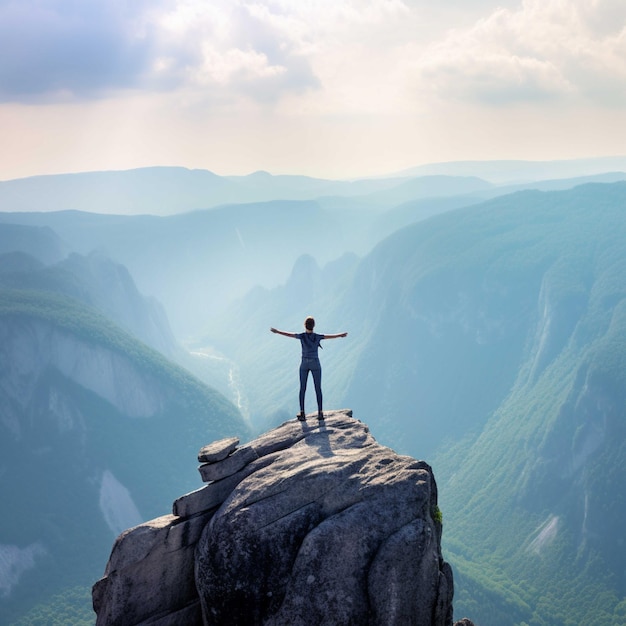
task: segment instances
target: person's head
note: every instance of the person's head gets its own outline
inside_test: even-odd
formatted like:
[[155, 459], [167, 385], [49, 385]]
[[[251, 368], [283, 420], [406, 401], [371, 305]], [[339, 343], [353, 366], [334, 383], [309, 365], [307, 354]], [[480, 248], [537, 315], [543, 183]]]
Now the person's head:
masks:
[[304, 325], [307, 330], [311, 331], [314, 329], [315, 325], [315, 321], [313, 317], [312, 316], [308, 316], [304, 321]]

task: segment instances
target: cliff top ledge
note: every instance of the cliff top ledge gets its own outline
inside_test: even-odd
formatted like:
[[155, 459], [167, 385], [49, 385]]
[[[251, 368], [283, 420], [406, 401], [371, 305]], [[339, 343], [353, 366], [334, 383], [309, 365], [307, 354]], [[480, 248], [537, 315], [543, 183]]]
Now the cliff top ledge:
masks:
[[431, 466], [376, 443], [367, 425], [353, 418], [350, 410], [325, 411], [324, 420], [288, 421], [240, 447], [236, 436], [205, 446], [199, 451], [200, 475], [207, 485], [174, 501], [172, 513], [123, 532], [116, 540], [103, 577], [93, 587], [93, 601], [98, 625], [145, 624], [162, 626], [175, 624], [297, 626], [356, 624], [418, 626], [452, 626], [453, 573], [441, 554], [441, 514], [437, 505], [437, 489]]

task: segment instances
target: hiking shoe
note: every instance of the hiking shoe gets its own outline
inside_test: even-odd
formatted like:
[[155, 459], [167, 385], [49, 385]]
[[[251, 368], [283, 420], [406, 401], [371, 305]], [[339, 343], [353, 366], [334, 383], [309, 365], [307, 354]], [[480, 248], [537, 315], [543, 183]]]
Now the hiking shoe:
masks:
[[324, 416], [322, 412], [319, 412], [318, 415], [318, 421], [320, 421], [324, 420]]
[[298, 416], [296, 416], [298, 420], [304, 422], [306, 419], [305, 414], [302, 410], [301, 412], [296, 415]]

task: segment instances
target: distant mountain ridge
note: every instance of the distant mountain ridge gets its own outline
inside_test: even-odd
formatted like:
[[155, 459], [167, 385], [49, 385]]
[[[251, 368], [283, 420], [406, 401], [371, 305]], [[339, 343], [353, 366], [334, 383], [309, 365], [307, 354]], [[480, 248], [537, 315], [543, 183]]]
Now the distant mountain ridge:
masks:
[[288, 275], [291, 264], [301, 254], [309, 252], [324, 260], [330, 260], [347, 239], [346, 226], [334, 220], [331, 214], [312, 201], [277, 201], [230, 206], [169, 216], [118, 216], [71, 212], [35, 213], [0, 213], [0, 222], [50, 227], [77, 252], [88, 254], [94, 250], [100, 250], [128, 268], [142, 293], [154, 296], [165, 306], [174, 331], [180, 337], [197, 332], [215, 312], [220, 310], [234, 297], [242, 295], [257, 284], [280, 284]]
[[153, 167], [133, 170], [39, 176], [0, 182], [0, 211], [45, 211], [78, 210], [106, 214], [137, 214], [168, 215], [229, 204], [278, 200], [306, 200], [329, 195], [360, 195], [395, 186], [403, 180], [390, 179], [354, 181], [335, 181], [296, 176], [273, 176], [266, 173], [257, 173], [246, 176], [220, 176], [206, 170], [193, 170], [177, 167]]
[[[165, 216], [151, 215], [111, 215], [72, 211], [34, 212], [0, 212], [0, 223], [42, 227], [54, 232], [65, 246], [84, 255], [98, 249], [128, 268], [142, 293], [155, 297], [165, 306], [175, 334], [183, 339], [203, 333], [210, 319], [223, 312], [229, 303], [257, 285], [272, 288], [286, 281], [293, 264], [300, 255], [310, 254], [322, 265], [347, 252], [365, 255], [383, 238], [406, 225], [452, 210], [476, 204], [487, 199], [521, 187], [498, 188], [479, 179], [437, 176], [405, 180], [388, 189], [354, 197], [325, 196], [315, 200], [278, 200], [228, 205]], [[567, 188], [575, 186], [578, 178], [558, 181], [543, 181], [530, 186], [542, 188]], [[152, 189], [145, 199], [148, 205], [156, 192]], [[266, 180], [268, 174], [257, 174], [252, 176]]]
[[351, 180], [332, 180], [293, 175], [273, 175], [266, 172], [257, 172], [244, 176], [221, 176], [207, 170], [178, 167], [149, 167], [130, 170], [36, 176], [0, 182], [0, 211], [17, 212], [43, 212], [74, 210], [117, 215], [171, 215], [224, 205], [285, 200], [298, 201], [323, 199], [325, 205], [388, 209], [398, 204], [421, 198], [458, 196], [474, 192], [487, 192], [494, 187], [506, 185], [530, 185], [551, 179], [568, 179], [626, 172], [626, 156], [613, 158], [544, 162], [512, 161], [460, 162], [423, 165], [395, 175]]
[[15, 252], [27, 254], [45, 264], [60, 261], [68, 254], [69, 248], [51, 228], [8, 223], [4, 223], [0, 228], [0, 254]]
[[609, 172], [626, 172], [626, 155], [605, 157], [552, 160], [544, 161], [512, 160], [458, 161], [424, 164], [395, 173], [391, 176], [408, 177], [440, 174], [455, 176], [477, 176], [499, 185], [523, 184], [532, 181], [571, 178], [583, 176], [593, 176]]
[[[127, 269], [98, 252], [83, 256], [73, 253], [56, 263], [44, 264], [24, 252], [0, 254], [0, 287], [24, 290], [51, 291], [71, 297], [97, 309], [148, 345], [169, 357], [177, 356], [178, 348], [162, 306], [155, 300], [141, 295]], [[8, 225], [0, 224], [0, 237]], [[24, 227], [24, 229], [37, 232], [35, 228]]]

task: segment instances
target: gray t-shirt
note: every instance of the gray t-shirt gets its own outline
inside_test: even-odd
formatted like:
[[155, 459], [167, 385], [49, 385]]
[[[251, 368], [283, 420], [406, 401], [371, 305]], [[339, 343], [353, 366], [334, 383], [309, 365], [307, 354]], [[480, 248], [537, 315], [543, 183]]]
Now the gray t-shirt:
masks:
[[296, 337], [300, 340], [302, 348], [302, 358], [318, 358], [318, 349], [320, 347], [320, 341], [326, 336], [312, 332], [304, 332], [296, 335]]

